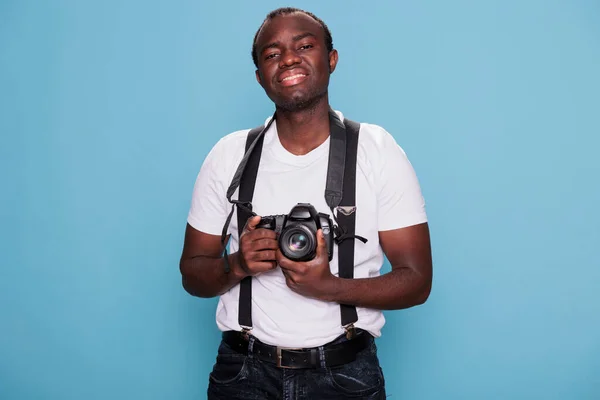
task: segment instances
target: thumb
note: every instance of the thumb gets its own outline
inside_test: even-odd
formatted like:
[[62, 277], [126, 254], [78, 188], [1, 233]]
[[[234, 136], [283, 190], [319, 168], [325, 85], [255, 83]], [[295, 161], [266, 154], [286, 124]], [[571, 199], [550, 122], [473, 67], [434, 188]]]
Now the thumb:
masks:
[[244, 232], [248, 232], [254, 230], [261, 220], [261, 217], [259, 216], [253, 216], [248, 219], [244, 228]]
[[316, 256], [318, 257], [322, 256], [327, 257], [327, 243], [326, 243], [322, 229], [318, 229], [317, 232], [317, 247]]

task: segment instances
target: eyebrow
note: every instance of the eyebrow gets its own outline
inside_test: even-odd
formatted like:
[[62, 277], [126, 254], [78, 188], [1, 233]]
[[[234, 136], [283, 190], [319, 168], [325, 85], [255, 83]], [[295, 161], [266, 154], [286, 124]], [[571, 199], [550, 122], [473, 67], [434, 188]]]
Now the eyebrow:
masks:
[[293, 37], [294, 42], [295, 41], [298, 41], [303, 39], [307, 37], [311, 37], [316, 38], [316, 35], [312, 34], [314, 33], [307, 32], [306, 33], [300, 34]]
[[[307, 37], [311, 37], [316, 38], [315, 34], [309, 32], [305, 32], [305, 33], [300, 34], [293, 37], [292, 40], [295, 42], [299, 41]], [[275, 48], [279, 46], [281, 42], [273, 42], [268, 44], [261, 47], [260, 53], [261, 53], [270, 48]]]

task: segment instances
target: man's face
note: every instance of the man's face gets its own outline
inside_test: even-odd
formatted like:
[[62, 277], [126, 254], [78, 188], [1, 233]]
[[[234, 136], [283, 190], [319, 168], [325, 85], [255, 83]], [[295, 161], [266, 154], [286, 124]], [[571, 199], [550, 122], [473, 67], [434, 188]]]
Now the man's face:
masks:
[[330, 73], [334, 71], [337, 61], [337, 54], [335, 50], [328, 52], [324, 37], [324, 30], [319, 23], [309, 16], [301, 12], [279, 16], [265, 23], [258, 36], [256, 49], [258, 61], [258, 68], [256, 72], [256, 78], [271, 100], [280, 108], [291, 111], [302, 109], [308, 107], [327, 93]]

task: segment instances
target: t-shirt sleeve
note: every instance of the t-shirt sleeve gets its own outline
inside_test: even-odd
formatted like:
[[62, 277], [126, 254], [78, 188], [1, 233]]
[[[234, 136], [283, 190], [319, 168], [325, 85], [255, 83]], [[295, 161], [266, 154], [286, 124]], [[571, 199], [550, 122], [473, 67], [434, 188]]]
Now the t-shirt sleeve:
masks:
[[380, 143], [379, 154], [381, 154], [380, 163], [380, 171], [376, 171], [378, 176], [378, 230], [383, 231], [397, 229], [427, 222], [425, 203], [416, 173], [405, 152], [388, 132], [382, 129], [382, 137]]
[[228, 215], [228, 202], [226, 196], [226, 187], [224, 178], [227, 174], [219, 142], [211, 150], [204, 160], [196, 179], [193, 191], [187, 222], [195, 229], [208, 234], [217, 235], [221, 235], [224, 224]]

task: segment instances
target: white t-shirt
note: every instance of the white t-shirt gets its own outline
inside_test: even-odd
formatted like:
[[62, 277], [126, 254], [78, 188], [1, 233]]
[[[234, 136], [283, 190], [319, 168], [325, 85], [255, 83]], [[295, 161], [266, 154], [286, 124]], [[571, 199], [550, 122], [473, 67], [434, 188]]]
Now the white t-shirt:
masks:
[[[416, 175], [405, 153], [389, 133], [377, 125], [361, 123], [358, 146], [356, 182], [356, 234], [369, 240], [366, 244], [356, 240], [354, 278], [378, 277], [384, 260], [384, 255], [378, 241], [378, 232], [406, 227], [427, 221], [424, 201]], [[339, 305], [302, 296], [288, 289], [280, 267], [252, 278], [252, 334], [265, 343], [289, 347], [314, 347], [327, 343], [343, 333]], [[265, 135], [252, 203], [254, 212], [261, 216], [288, 213], [298, 203], [311, 203], [319, 212], [331, 214], [324, 197], [329, 149], [329, 139], [308, 154], [299, 156], [290, 153], [280, 144], [275, 120]], [[206, 157], [197, 177], [187, 221], [194, 228], [205, 233], [220, 236], [231, 206], [226, 197], [227, 190], [244, 152], [248, 129], [232, 133], [219, 140]], [[241, 330], [238, 319], [239, 284], [220, 296], [216, 313], [216, 322], [220, 330]], [[355, 326], [366, 330], [376, 337], [380, 336], [385, 320], [380, 310], [357, 307], [358, 320]], [[234, 212], [229, 228], [231, 253], [238, 251], [237, 216]], [[337, 244], [329, 267], [335, 276], [338, 272]], [[336, 111], [342, 122], [344, 115]], [[238, 199], [237, 190], [232, 199]]]

